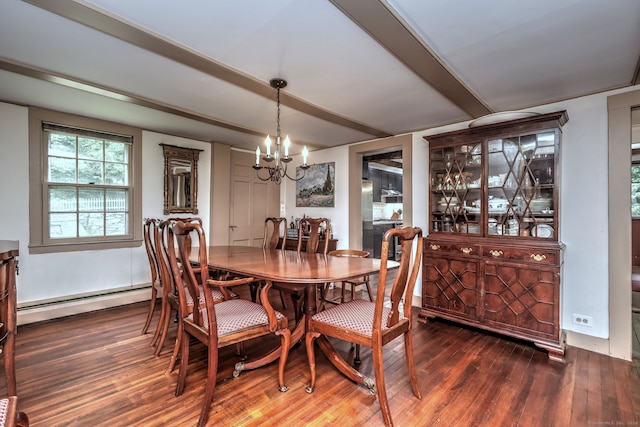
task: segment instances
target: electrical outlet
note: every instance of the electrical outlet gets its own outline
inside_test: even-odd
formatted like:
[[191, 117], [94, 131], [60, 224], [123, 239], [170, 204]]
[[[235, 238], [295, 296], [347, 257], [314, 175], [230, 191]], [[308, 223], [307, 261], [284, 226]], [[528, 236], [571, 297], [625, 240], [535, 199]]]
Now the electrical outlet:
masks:
[[593, 318], [590, 316], [583, 315], [574, 313], [572, 316], [572, 321], [573, 323], [578, 325], [592, 327], [593, 323]]

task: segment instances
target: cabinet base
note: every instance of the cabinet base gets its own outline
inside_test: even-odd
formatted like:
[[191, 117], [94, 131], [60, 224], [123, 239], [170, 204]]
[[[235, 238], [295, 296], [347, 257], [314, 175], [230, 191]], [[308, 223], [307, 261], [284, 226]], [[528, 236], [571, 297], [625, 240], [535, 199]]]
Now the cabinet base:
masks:
[[492, 332], [530, 342], [540, 349], [547, 351], [549, 359], [561, 363], [565, 363], [564, 355], [566, 344], [566, 333], [561, 331], [558, 342], [547, 340], [540, 340], [539, 338], [523, 334], [508, 330], [502, 330], [498, 328], [493, 328], [478, 322], [467, 321], [450, 316], [444, 316], [429, 310], [422, 309], [418, 314], [418, 322], [426, 324], [430, 319], [440, 318], [449, 321], [466, 325], [475, 328]]

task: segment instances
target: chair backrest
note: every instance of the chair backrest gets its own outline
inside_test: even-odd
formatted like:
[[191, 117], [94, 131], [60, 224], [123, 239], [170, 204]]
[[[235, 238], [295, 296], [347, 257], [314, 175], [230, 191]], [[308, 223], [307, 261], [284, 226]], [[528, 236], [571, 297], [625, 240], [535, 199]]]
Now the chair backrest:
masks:
[[160, 279], [156, 242], [156, 236], [158, 232], [157, 228], [160, 220], [152, 218], [145, 218], [143, 226], [143, 235], [145, 247], [150, 267], [152, 287], [158, 284]]
[[[263, 248], [268, 249], [276, 249], [281, 238], [282, 238], [282, 242], [279, 248], [280, 249], [284, 250], [286, 243], [287, 233], [286, 235], [287, 222], [286, 218], [269, 217], [265, 219], [264, 231]], [[280, 235], [283, 228], [282, 237]]]
[[[422, 253], [423, 241], [421, 228], [417, 227], [391, 228], [383, 235], [381, 254], [382, 253], [379, 277], [373, 329], [378, 330], [383, 326], [383, 320], [388, 327], [392, 327], [399, 322], [401, 305], [404, 305], [404, 317], [411, 320], [411, 300], [418, 275], [422, 262]], [[389, 243], [397, 236], [401, 247], [402, 253], [395, 279], [388, 294], [388, 299], [391, 305], [391, 310], [387, 319], [382, 319], [383, 308], [385, 304]]]
[[[318, 249], [320, 241], [320, 232], [324, 227], [325, 235], [324, 244], [321, 253], [326, 254], [328, 253], [330, 230], [330, 220], [326, 218], [310, 218], [306, 217], [299, 220], [298, 239], [297, 251], [302, 252], [302, 244], [305, 239], [307, 243], [305, 251], [313, 253], [318, 252]], [[308, 227], [309, 231], [307, 236], [304, 235], [303, 230]]]
[[[202, 284], [209, 280], [209, 274], [206, 239], [202, 225], [196, 221], [177, 221], [170, 221], [167, 230], [167, 247], [168, 257], [175, 283], [182, 283], [184, 286], [176, 286], [182, 317], [187, 317], [189, 313], [187, 306], [187, 292], [194, 302], [192, 314], [194, 323], [203, 327], [203, 317], [197, 303], [200, 299]], [[189, 260], [192, 249], [197, 250], [197, 267]], [[203, 292], [207, 306], [210, 298], [213, 307], [213, 298], [210, 292]], [[194, 241], [198, 243], [198, 248], [192, 248]], [[209, 319], [215, 323], [216, 319]]]

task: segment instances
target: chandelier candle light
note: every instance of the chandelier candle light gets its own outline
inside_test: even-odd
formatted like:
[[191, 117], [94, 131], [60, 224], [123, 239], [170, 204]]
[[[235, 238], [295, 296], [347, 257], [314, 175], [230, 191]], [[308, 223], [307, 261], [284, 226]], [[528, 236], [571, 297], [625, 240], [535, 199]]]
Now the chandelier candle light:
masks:
[[[263, 181], [272, 181], [279, 185], [284, 177], [286, 177], [293, 181], [297, 181], [304, 177], [306, 170], [310, 167], [307, 163], [308, 150], [306, 146], [302, 149], [303, 163], [300, 167], [303, 171], [302, 176], [294, 178], [288, 175], [287, 170], [287, 165], [292, 159], [289, 155], [290, 140], [288, 134], [281, 144], [280, 111], [280, 90], [288, 85], [284, 79], [272, 79], [269, 84], [277, 90], [277, 132], [273, 156], [271, 152], [271, 147], [272, 141], [269, 135], [265, 138], [266, 154], [261, 158], [268, 164], [265, 166], [260, 166], [261, 153], [259, 145], [256, 150], [256, 163], [253, 167], [256, 171], [258, 178]], [[266, 169], [269, 175], [265, 178], [260, 176], [260, 170]], [[282, 146], [284, 150], [283, 156], [281, 153]]]

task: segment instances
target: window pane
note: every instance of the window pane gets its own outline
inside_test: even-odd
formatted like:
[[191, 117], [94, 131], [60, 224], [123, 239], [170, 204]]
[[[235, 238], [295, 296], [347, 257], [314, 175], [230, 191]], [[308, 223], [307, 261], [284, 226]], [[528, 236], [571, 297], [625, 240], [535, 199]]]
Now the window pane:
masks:
[[128, 211], [128, 190], [110, 190], [112, 189], [106, 191], [106, 196], [107, 204], [106, 211], [113, 212], [124, 212]]
[[129, 144], [119, 143], [120, 142], [105, 141], [105, 160], [108, 161], [113, 162], [128, 163], [129, 159]]
[[79, 237], [99, 237], [104, 236], [104, 213], [80, 213], [79, 216]]
[[107, 185], [127, 185], [128, 179], [127, 168], [126, 164], [114, 163], [105, 163], [105, 180]]
[[51, 156], [66, 157], [70, 157], [75, 158], [76, 154], [76, 139], [75, 135], [62, 134], [52, 133], [48, 133], [49, 137], [48, 154]]
[[76, 214], [61, 214], [53, 213], [49, 215], [49, 236], [51, 239], [60, 238], [77, 238], [77, 229]]
[[77, 210], [76, 187], [52, 187], [49, 188], [49, 212], [74, 212]]
[[640, 165], [632, 165], [631, 170], [631, 213], [633, 217], [640, 217]]
[[125, 235], [127, 231], [128, 227], [128, 213], [106, 213], [106, 236], [112, 236]]
[[98, 161], [78, 160], [78, 183], [87, 184], [103, 184], [103, 163]]
[[78, 158], [80, 159], [103, 160], [103, 140], [93, 139], [94, 138], [78, 137]]
[[104, 212], [104, 190], [100, 188], [96, 189], [88, 188], [80, 188], [78, 192], [79, 192], [79, 211], [84, 212]]
[[70, 159], [55, 157], [50, 157], [49, 159], [48, 182], [69, 183], [76, 183], [76, 162], [74, 159]]

